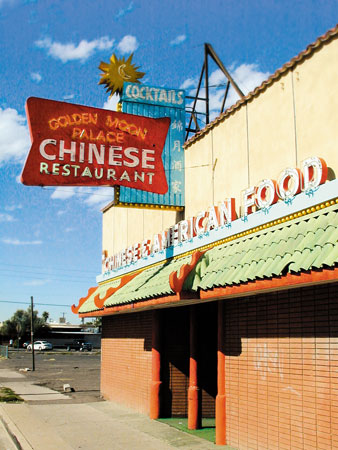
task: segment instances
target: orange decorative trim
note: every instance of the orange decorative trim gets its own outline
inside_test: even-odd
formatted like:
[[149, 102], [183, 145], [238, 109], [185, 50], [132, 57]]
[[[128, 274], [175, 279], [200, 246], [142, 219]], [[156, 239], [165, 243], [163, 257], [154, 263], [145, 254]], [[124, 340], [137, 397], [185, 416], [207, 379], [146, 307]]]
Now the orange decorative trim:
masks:
[[[334, 281], [338, 281], [338, 267], [331, 269], [314, 270], [297, 274], [288, 274], [284, 276], [266, 280], [257, 280], [241, 284], [242, 285], [216, 288], [206, 291], [200, 291], [199, 297], [193, 293], [177, 293], [173, 295], [140, 301], [139, 302], [107, 307], [98, 311], [94, 311], [86, 313], [79, 313], [79, 317], [96, 317], [110, 315], [121, 312], [140, 309], [145, 307], [154, 306], [172, 303], [185, 299], [198, 299], [202, 300], [215, 299], [220, 299], [231, 296], [243, 296], [251, 294], [269, 291], [278, 290], [278, 288], [290, 288], [304, 285], [308, 285]], [[84, 303], [82, 302], [78, 308]]]
[[74, 306], [76, 305], [74, 303], [71, 307], [72, 312], [75, 314], [77, 314], [80, 308], [85, 302], [98, 288], [98, 286], [94, 287], [89, 288], [87, 296], [85, 297], [80, 298], [78, 306]]
[[124, 286], [140, 273], [141, 272], [135, 272], [137, 273], [130, 274], [124, 275], [126, 276], [121, 277], [121, 280], [119, 286], [114, 288], [113, 287], [109, 288], [108, 289], [105, 296], [101, 299], [98, 293], [94, 299], [94, 303], [97, 308], [102, 309], [104, 305], [104, 302], [117, 291]]
[[308, 285], [330, 281], [338, 281], [338, 267], [331, 269], [327, 269], [315, 270], [293, 274], [289, 273], [284, 276], [266, 280], [257, 280], [244, 283], [240, 285], [216, 288], [206, 291], [200, 291], [200, 300], [215, 298], [215, 299], [223, 297], [234, 296], [252, 293], [259, 291], [276, 290], [279, 288], [293, 287], [299, 285]]
[[216, 445], [226, 445], [226, 383], [225, 360], [225, 355], [223, 347], [224, 345], [224, 301], [218, 301], [218, 309], [217, 316], [218, 314], [217, 327], [217, 393], [215, 407]]
[[169, 278], [169, 283], [172, 290], [176, 293], [180, 293], [182, 290], [184, 282], [188, 275], [193, 270], [200, 258], [207, 250], [200, 251], [198, 250], [192, 254], [191, 262], [188, 264], [184, 264], [180, 267], [178, 276], [176, 270], [170, 273]]
[[152, 372], [150, 388], [150, 398], [149, 417], [152, 419], [157, 419], [160, 417], [161, 393], [161, 387], [162, 383], [161, 376], [161, 353], [162, 349], [161, 342], [161, 316], [159, 310], [154, 310], [152, 313]]
[[181, 298], [179, 294], [168, 296], [138, 302], [136, 303], [132, 303], [121, 305], [106, 307], [102, 310], [79, 314], [79, 318], [86, 317], [96, 317], [108, 315], [112, 315], [112, 314], [130, 310], [140, 309], [144, 307], [153, 306], [171, 303], [176, 302], [180, 302]]

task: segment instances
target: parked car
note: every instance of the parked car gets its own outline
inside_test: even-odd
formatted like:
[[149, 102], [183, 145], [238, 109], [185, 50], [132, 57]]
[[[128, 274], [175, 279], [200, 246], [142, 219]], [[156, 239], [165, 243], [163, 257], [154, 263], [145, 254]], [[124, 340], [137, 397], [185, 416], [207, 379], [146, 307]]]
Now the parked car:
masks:
[[79, 339], [76, 339], [71, 342], [65, 344], [67, 351], [71, 351], [72, 349], [82, 351], [91, 351], [93, 346], [92, 345], [92, 344], [83, 340]]
[[23, 348], [27, 348], [28, 346], [29, 344], [30, 346], [30, 341], [25, 342], [23, 344]]
[[[51, 350], [53, 349], [53, 345], [50, 343], [46, 341], [42, 341], [42, 340], [40, 341], [35, 341], [34, 344], [34, 350], [40, 350], [38, 351], [47, 350]], [[27, 350], [30, 351], [32, 350], [32, 346], [30, 342], [28, 346], [27, 345]]]

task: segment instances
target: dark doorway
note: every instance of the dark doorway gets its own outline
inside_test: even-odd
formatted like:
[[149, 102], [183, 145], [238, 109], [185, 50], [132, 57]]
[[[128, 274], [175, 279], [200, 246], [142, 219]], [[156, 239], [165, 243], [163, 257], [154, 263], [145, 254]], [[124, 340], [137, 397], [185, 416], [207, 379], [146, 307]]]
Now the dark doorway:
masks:
[[162, 347], [161, 376], [162, 381], [161, 402], [161, 417], [186, 417], [188, 412], [187, 393], [189, 382], [189, 307], [180, 307], [178, 308], [169, 308], [162, 311], [162, 316], [161, 320], [162, 326]]
[[198, 383], [201, 391], [201, 404], [202, 418], [208, 418], [215, 417], [215, 403], [217, 392], [217, 302], [213, 302], [198, 306], [198, 357], [199, 361], [198, 368]]
[[[161, 377], [162, 381], [161, 402], [161, 417], [187, 417], [188, 411], [189, 364], [190, 351], [189, 346], [189, 327], [190, 307], [180, 307], [178, 308], [169, 308], [162, 311], [162, 346]], [[198, 382], [200, 390], [200, 405], [203, 418], [215, 418], [215, 402], [217, 391], [217, 301], [197, 306], [198, 348]]]

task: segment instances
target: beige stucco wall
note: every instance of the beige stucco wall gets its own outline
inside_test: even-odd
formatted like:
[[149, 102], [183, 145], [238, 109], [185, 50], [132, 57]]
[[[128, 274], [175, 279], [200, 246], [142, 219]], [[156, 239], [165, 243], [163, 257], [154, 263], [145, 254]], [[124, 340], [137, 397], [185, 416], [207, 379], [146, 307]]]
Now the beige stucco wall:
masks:
[[[294, 119], [293, 108], [292, 85], [292, 74], [288, 73], [270, 87], [261, 95], [252, 101], [248, 103], [248, 125], [249, 165], [249, 184], [255, 184], [265, 178], [276, 177], [285, 167], [296, 165]], [[244, 184], [243, 188], [249, 187]]]
[[[237, 207], [241, 202], [241, 191], [265, 178], [277, 179], [282, 170], [288, 167], [297, 167], [303, 159], [313, 156], [323, 157], [334, 171], [338, 174], [338, 153], [336, 149], [338, 138], [337, 113], [338, 109], [337, 75], [338, 71], [338, 38], [319, 48], [309, 57], [282, 76], [258, 95], [236, 110], [185, 150], [186, 202], [185, 217], [188, 218], [228, 197], [235, 197]], [[157, 233], [176, 223], [181, 219], [180, 215], [170, 211], [146, 210], [127, 208], [112, 207], [103, 214], [103, 248], [112, 254], [146, 238], [152, 239], [153, 234]]]
[[120, 207], [112, 207], [103, 212], [102, 245], [102, 249], [107, 251], [109, 255], [115, 254], [131, 245], [140, 242], [145, 239], [152, 239], [154, 234], [166, 229], [181, 219], [181, 213], [173, 211], [166, 211]]
[[[209, 133], [199, 142], [200, 146], [199, 150], [195, 155], [196, 157], [185, 161], [185, 183], [186, 187], [185, 192], [189, 196], [188, 203], [193, 203], [194, 207], [194, 214], [195, 214], [204, 209], [206, 204], [212, 204], [213, 198], [213, 181], [212, 177], [213, 167], [213, 153], [212, 134]], [[189, 217], [190, 208], [186, 209], [186, 217]]]
[[338, 65], [338, 39], [336, 39], [315, 52], [313, 56], [297, 66], [294, 72], [295, 113], [296, 117], [298, 157], [301, 160], [313, 154], [323, 157], [338, 176], [338, 153], [337, 149], [338, 139], [338, 85], [337, 81]]
[[[225, 121], [221, 127], [217, 127], [209, 134], [212, 136], [214, 160], [213, 183], [213, 198], [207, 206], [204, 199], [204, 208], [218, 203], [226, 198], [239, 196], [241, 191], [248, 180], [248, 159], [249, 161], [246, 127], [246, 122], [247, 108], [244, 107], [229, 117], [229, 120]], [[189, 215], [194, 215], [195, 206], [193, 201], [188, 201], [190, 205], [186, 208]], [[194, 150], [191, 148], [186, 151], [186, 157], [192, 157]], [[191, 149], [193, 152], [189, 153]]]
[[[338, 153], [336, 149], [338, 138], [337, 114], [338, 108], [337, 76], [338, 66], [338, 38], [319, 49], [292, 70], [283, 75], [258, 96], [253, 98], [211, 129], [208, 134], [196, 141], [185, 150], [186, 166], [190, 167], [186, 185], [186, 215], [189, 217], [227, 197], [236, 197], [236, 205], [240, 206], [240, 192], [250, 186], [255, 185], [264, 178], [277, 178], [286, 167], [298, 167], [303, 159], [313, 156], [323, 157], [331, 168], [338, 174]], [[201, 174], [206, 187], [204, 191], [198, 187], [198, 197], [193, 179], [200, 179]], [[193, 167], [203, 163], [203, 167]]]

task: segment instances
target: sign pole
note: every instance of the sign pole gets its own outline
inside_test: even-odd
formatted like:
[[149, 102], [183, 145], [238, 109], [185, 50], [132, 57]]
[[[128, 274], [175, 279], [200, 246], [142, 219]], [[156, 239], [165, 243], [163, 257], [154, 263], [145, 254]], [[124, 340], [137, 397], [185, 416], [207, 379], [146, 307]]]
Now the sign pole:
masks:
[[32, 355], [32, 371], [35, 371], [35, 361], [34, 344], [34, 329], [33, 310], [33, 296], [31, 296], [31, 337]]

